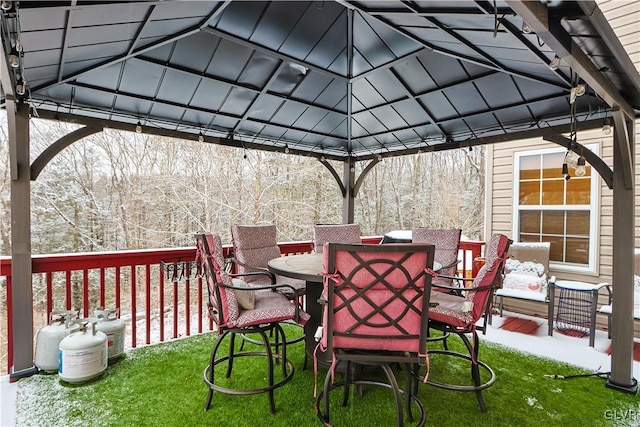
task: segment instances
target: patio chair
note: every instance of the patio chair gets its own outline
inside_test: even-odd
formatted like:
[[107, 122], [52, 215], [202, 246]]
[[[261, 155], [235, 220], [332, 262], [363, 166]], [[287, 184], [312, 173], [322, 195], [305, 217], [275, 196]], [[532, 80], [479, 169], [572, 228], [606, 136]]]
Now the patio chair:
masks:
[[[636, 248], [634, 251], [634, 303], [633, 316], [634, 320], [640, 320], [640, 248]], [[606, 315], [608, 327], [607, 326], [608, 338], [611, 339], [613, 306], [612, 304], [613, 300], [613, 288], [611, 284], [607, 284], [603, 287], [607, 290], [607, 303], [598, 308], [598, 313]]]
[[[462, 231], [461, 229], [443, 229], [417, 228], [412, 230], [412, 242], [416, 243], [431, 244], [435, 246], [434, 261], [443, 266], [437, 271], [438, 275], [432, 279], [432, 291], [440, 292], [455, 293], [461, 296], [460, 291], [451, 291], [451, 287], [463, 288], [462, 282], [456, 279], [460, 240]], [[445, 349], [449, 349], [447, 341], [449, 334], [445, 333], [439, 336], [431, 336], [431, 331], [429, 331], [429, 341], [442, 341]], [[444, 286], [448, 288], [441, 288], [436, 286]]]
[[[282, 256], [276, 237], [276, 226], [271, 224], [260, 224], [258, 225], [234, 225], [231, 229], [233, 248], [233, 256], [232, 260], [236, 265], [237, 273], [262, 272], [266, 274], [248, 277], [244, 280], [251, 285], [263, 285], [277, 283], [286, 284], [290, 286], [278, 290], [290, 299], [298, 298], [306, 293], [305, 289], [306, 285], [305, 281], [280, 276], [276, 277], [267, 270], [267, 261]], [[296, 292], [292, 294], [291, 289], [292, 287]]]
[[[274, 390], [290, 381], [294, 373], [294, 364], [287, 359], [285, 334], [280, 323], [286, 321], [293, 321], [304, 326], [309, 317], [298, 305], [293, 303], [282, 294], [272, 291], [289, 285], [264, 285], [247, 292], [248, 286], [238, 278], [264, 274], [260, 272], [230, 275], [225, 271], [221, 240], [218, 234], [200, 233], [196, 235], [197, 259], [201, 265], [203, 275], [207, 285], [209, 315], [216, 324], [218, 337], [212, 349], [208, 366], [204, 369], [203, 378], [209, 390], [204, 410], [209, 409], [215, 391], [228, 394], [243, 395], [268, 393], [271, 412], [276, 413]], [[266, 384], [252, 389], [234, 388], [231, 382], [222, 384], [216, 378], [216, 366], [226, 362], [226, 379], [231, 377], [234, 360], [241, 357], [265, 357], [267, 361]], [[235, 334], [259, 334], [265, 349], [265, 352], [247, 351], [235, 352]], [[244, 308], [237, 295], [251, 291], [253, 302], [253, 308]], [[226, 337], [230, 338], [229, 355], [217, 356], [222, 344]], [[275, 332], [278, 343], [275, 354], [268, 340], [267, 333]], [[274, 380], [274, 362], [282, 368], [282, 374], [278, 381]], [[289, 290], [295, 294], [294, 289]]]
[[[409, 421], [413, 421], [412, 401], [420, 411], [420, 425], [424, 424], [426, 417], [422, 404], [412, 392], [412, 365], [417, 364], [426, 364], [426, 343], [431, 280], [430, 269], [433, 264], [434, 247], [430, 245], [357, 245], [330, 243], [324, 247], [324, 260], [325, 272], [323, 297], [324, 309], [322, 336], [319, 346], [324, 352], [325, 361], [331, 365], [324, 382], [323, 390], [316, 399], [316, 414], [326, 425], [330, 425], [329, 392], [342, 386], [344, 390], [342, 407], [347, 405], [350, 385], [361, 386], [365, 384], [392, 388], [396, 407], [396, 425], [404, 425], [403, 392]], [[386, 375], [388, 384], [381, 380], [363, 378], [363, 365], [380, 366]], [[405, 391], [400, 389], [390, 364], [397, 364], [404, 366], [407, 376]], [[340, 363], [344, 369], [344, 381], [333, 382], [334, 373]]]
[[502, 288], [495, 291], [499, 315], [503, 317], [504, 298], [511, 298], [525, 300], [547, 304], [547, 314], [549, 321], [549, 336], [553, 325], [553, 307], [549, 302], [549, 290], [554, 284], [556, 280], [555, 276], [549, 276], [550, 242], [521, 242], [514, 243], [509, 247], [508, 256], [505, 265], [505, 274]]
[[[267, 268], [267, 261], [282, 256], [276, 237], [276, 226], [271, 224], [259, 224], [257, 225], [235, 225], [231, 227], [233, 247], [233, 255], [231, 260], [236, 266], [236, 271], [242, 274], [259, 272], [263, 274], [246, 276], [244, 280], [250, 287], [272, 285], [276, 283], [289, 286], [278, 287], [277, 292], [281, 293], [290, 300], [301, 306], [303, 297], [306, 293], [306, 281], [273, 275]], [[305, 336], [302, 334], [289, 340], [287, 344], [304, 341]], [[242, 339], [255, 343], [260, 343], [244, 335]], [[305, 353], [303, 366], [306, 370], [307, 358]]]
[[361, 230], [359, 224], [318, 224], [314, 226], [314, 253], [322, 253], [323, 251], [324, 244], [329, 242], [334, 243], [344, 243], [357, 244], [361, 243]]
[[[431, 350], [429, 354], [439, 354], [466, 359], [471, 362], [471, 373], [473, 384], [469, 385], [448, 384], [427, 379], [427, 383], [437, 387], [458, 391], [475, 391], [482, 412], [486, 412], [486, 406], [481, 392], [495, 383], [495, 373], [487, 364], [479, 360], [479, 341], [477, 331], [486, 329], [486, 322], [482, 325], [477, 325], [490, 308], [494, 291], [502, 286], [502, 277], [504, 265], [511, 240], [507, 236], [500, 234], [494, 234], [491, 238], [487, 247], [486, 262], [465, 292], [465, 296], [442, 293], [433, 293], [431, 298], [432, 306], [429, 313], [429, 327], [457, 335], [463, 340], [469, 355], [447, 350]], [[482, 382], [480, 374], [480, 367], [489, 373], [489, 380]], [[470, 334], [472, 338], [471, 342], [466, 334]]]
[[436, 287], [436, 285], [453, 286], [457, 270], [460, 241], [462, 229], [440, 229], [418, 228], [412, 230], [412, 239], [413, 243], [418, 243], [431, 244], [435, 246], [435, 250], [434, 261], [443, 266], [438, 271], [438, 276], [433, 278], [432, 282], [434, 286], [433, 291], [450, 292], [446, 289]]

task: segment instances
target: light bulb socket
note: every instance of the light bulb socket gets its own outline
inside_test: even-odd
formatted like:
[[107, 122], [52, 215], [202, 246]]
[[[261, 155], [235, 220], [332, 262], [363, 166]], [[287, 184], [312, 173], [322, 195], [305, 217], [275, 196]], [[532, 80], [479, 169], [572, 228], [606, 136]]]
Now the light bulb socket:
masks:
[[568, 176], [569, 172], [568, 169], [568, 165], [565, 161], [562, 166], [562, 175], [567, 176]]

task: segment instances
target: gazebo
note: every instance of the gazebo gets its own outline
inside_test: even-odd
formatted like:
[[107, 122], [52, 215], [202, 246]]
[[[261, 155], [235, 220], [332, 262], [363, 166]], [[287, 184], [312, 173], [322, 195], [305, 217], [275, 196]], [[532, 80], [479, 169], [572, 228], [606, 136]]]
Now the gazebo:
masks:
[[[8, 113], [11, 180], [11, 224], [14, 321], [12, 378], [33, 374], [30, 206], [30, 184], [56, 154], [77, 140], [108, 127], [241, 148], [275, 151], [314, 157], [329, 169], [343, 194], [343, 222], [353, 221], [354, 201], [363, 178], [382, 158], [539, 137], [582, 154], [614, 192], [614, 295], [612, 369], [607, 385], [634, 394], [638, 386], [632, 374], [633, 332], [634, 159], [635, 118], [640, 111], [640, 76], [595, 1], [393, 1], [132, 1], [1, 1], [0, 17], [2, 24], [1, 105]], [[84, 126], [53, 143], [34, 162], [30, 161], [29, 121], [33, 117], [71, 122]], [[613, 166], [580, 145], [575, 132], [602, 126], [606, 118], [615, 125]], [[361, 174], [356, 177], [354, 163], [367, 162]], [[342, 161], [343, 171], [335, 170], [328, 160]]]

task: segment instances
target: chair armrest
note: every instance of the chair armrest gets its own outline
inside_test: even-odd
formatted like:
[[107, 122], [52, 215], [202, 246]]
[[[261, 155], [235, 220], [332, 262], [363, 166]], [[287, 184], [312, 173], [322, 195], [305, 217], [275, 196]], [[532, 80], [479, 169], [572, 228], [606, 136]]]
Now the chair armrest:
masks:
[[460, 260], [456, 260], [446, 265], [443, 265], [439, 268], [442, 269], [447, 269], [456, 266], [462, 261]]
[[[452, 291], [460, 291], [471, 290], [471, 288], [466, 288], [459, 286], [455, 286], [436, 284], [432, 283], [432, 288], [437, 288], [446, 289]], [[443, 276], [438, 276], [441, 277]]]
[[[228, 289], [245, 291], [268, 290], [276, 291], [280, 288], [287, 288], [291, 290], [295, 296], [295, 301], [299, 301], [300, 297], [298, 290], [297, 290], [290, 285], [283, 284], [261, 285], [252, 285], [242, 286], [230, 285], [219, 284]], [[299, 314], [300, 304], [294, 304], [295, 310], [295, 315], [294, 320], [298, 323], [300, 319]], [[237, 274], [231, 276], [241, 276]], [[246, 274], [241, 275], [250, 275], [251, 273]], [[263, 273], [258, 272], [259, 275]]]
[[276, 276], [265, 267], [260, 267], [249, 265], [238, 260], [234, 257], [228, 258], [231, 262], [249, 269], [255, 270], [257, 271], [252, 272], [240, 273], [236, 273], [233, 277], [237, 277], [235, 275], [268, 275], [273, 285], [276, 283]]
[[604, 287], [607, 291], [608, 295], [608, 304], [611, 304], [612, 302], [612, 289], [610, 284], [606, 283]]

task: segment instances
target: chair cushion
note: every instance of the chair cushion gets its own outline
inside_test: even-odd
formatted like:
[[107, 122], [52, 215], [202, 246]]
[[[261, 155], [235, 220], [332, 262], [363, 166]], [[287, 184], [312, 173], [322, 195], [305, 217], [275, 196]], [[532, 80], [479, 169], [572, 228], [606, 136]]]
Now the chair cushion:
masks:
[[[281, 253], [276, 241], [276, 229], [275, 225], [250, 225], [244, 226], [236, 225], [232, 227], [232, 235], [235, 257], [241, 264], [237, 267], [239, 273], [243, 273], [260, 271], [256, 269], [266, 269], [268, 260], [280, 257]], [[257, 275], [255, 276], [246, 276], [243, 280], [248, 283], [259, 281], [263, 281], [264, 277]], [[241, 265], [243, 264], [257, 268], [251, 268]]]
[[323, 248], [326, 243], [351, 243], [356, 244], [361, 243], [361, 230], [359, 224], [338, 224], [334, 225], [314, 225], [314, 253], [323, 253]]
[[[542, 294], [542, 302], [546, 298], [548, 285], [547, 280], [546, 270], [544, 265], [538, 262], [528, 261], [523, 262], [513, 258], [508, 258], [505, 264], [505, 274], [503, 282], [503, 290], [508, 290], [519, 291], [515, 294], [524, 293], [531, 293]], [[539, 300], [540, 296], [531, 296], [531, 299]]]
[[435, 321], [447, 324], [459, 328], [464, 329], [474, 321], [472, 311], [468, 310], [468, 305], [469, 301], [466, 298], [449, 294], [445, 294], [441, 292], [431, 292], [431, 303], [437, 302], [438, 305], [429, 309], [429, 319]]
[[[236, 327], [244, 327], [257, 325], [267, 323], [294, 319], [295, 315], [295, 306], [283, 295], [276, 292], [266, 291], [254, 292], [255, 298], [255, 305], [253, 309], [243, 310], [241, 309], [236, 322]], [[300, 315], [299, 324], [304, 325], [309, 320], [309, 315], [300, 309]]]

